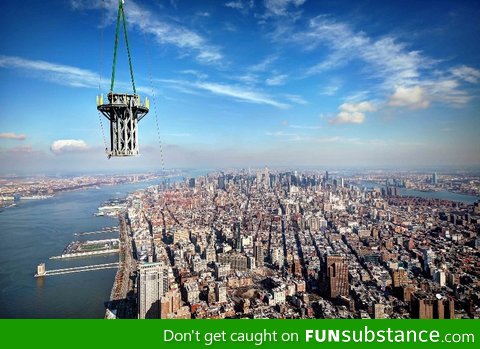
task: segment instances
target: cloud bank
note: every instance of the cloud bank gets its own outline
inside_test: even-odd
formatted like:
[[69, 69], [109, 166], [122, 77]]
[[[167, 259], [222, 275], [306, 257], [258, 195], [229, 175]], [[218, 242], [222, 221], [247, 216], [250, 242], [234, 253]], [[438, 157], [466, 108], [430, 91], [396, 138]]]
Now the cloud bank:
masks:
[[58, 155], [71, 152], [76, 152], [85, 151], [89, 149], [85, 141], [81, 140], [57, 140], [52, 143], [50, 149], [54, 154]]

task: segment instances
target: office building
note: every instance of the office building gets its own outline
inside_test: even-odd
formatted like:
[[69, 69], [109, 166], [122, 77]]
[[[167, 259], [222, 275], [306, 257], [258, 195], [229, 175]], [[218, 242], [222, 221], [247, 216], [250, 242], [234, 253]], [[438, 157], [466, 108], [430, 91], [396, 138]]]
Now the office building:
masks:
[[328, 294], [330, 298], [335, 298], [339, 296], [349, 296], [348, 266], [346, 263], [345, 258], [341, 256], [330, 255], [326, 257], [326, 267], [328, 287]]
[[167, 292], [169, 287], [168, 282], [168, 270], [162, 262], [158, 262], [156, 263], [145, 263], [140, 265], [138, 271], [137, 283], [138, 287], [138, 316], [140, 319], [153, 318], [160, 318], [160, 301], [163, 295]]

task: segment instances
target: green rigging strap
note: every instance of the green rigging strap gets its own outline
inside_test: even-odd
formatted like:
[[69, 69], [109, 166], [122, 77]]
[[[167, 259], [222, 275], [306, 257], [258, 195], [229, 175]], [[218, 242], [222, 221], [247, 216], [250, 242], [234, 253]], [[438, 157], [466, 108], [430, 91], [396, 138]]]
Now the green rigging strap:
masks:
[[136, 90], [134, 80], [132, 61], [130, 52], [129, 48], [126, 21], [123, 5], [123, 1], [119, 0], [119, 6], [117, 15], [116, 32], [115, 37], [114, 52], [112, 72], [110, 92], [114, 93], [113, 92], [115, 76], [116, 61], [117, 55], [118, 42], [119, 30], [120, 18], [120, 14], [122, 14], [123, 26], [125, 39], [129, 64], [130, 73], [133, 90], [134, 94], [136, 94]]

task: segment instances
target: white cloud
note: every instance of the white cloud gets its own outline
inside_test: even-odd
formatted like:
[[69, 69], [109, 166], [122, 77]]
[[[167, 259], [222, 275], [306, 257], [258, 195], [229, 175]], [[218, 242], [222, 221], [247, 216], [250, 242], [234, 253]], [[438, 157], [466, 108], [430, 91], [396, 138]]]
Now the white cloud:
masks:
[[336, 117], [330, 121], [330, 123], [335, 124], [354, 123], [358, 124], [363, 123], [365, 119], [365, 115], [364, 113], [356, 112], [345, 112], [341, 111], [343, 112], [338, 113]]
[[21, 146], [17, 146], [12, 148], [10, 148], [6, 151], [11, 154], [19, 155], [24, 154], [31, 154], [36, 152], [32, 147], [31, 145], [25, 145]]
[[361, 90], [363, 91], [358, 91], [346, 96], [346, 97], [343, 98], [344, 101], [352, 103], [353, 102], [358, 102], [369, 98], [370, 92], [366, 90]]
[[[100, 83], [104, 89], [106, 87], [104, 79], [101, 81], [98, 74], [89, 70], [67, 65], [54, 63], [41, 60], [32, 60], [14, 56], [8, 56], [0, 55], [0, 68], [18, 69], [27, 72], [33, 77], [38, 78], [61, 85], [78, 88], [94, 88], [98, 89]], [[152, 88], [148, 88], [143, 86], [137, 86], [137, 91], [148, 95], [152, 95]], [[131, 89], [131, 83], [127, 83], [119, 81], [115, 86], [122, 89]]]
[[392, 106], [401, 107], [408, 107], [414, 109], [424, 109], [428, 107], [430, 103], [427, 97], [424, 89], [420, 86], [408, 87], [398, 86], [394, 93], [389, 100], [388, 105]]
[[257, 64], [254, 65], [249, 67], [248, 70], [255, 72], [261, 72], [266, 71], [268, 67], [270, 67], [277, 59], [278, 61], [278, 56], [276, 55], [270, 55]]
[[478, 82], [480, 78], [480, 70], [463, 65], [464, 66], [457, 67], [452, 69], [451, 71], [453, 76], [470, 83], [474, 84]]
[[331, 96], [335, 95], [338, 90], [342, 87], [342, 84], [340, 80], [338, 79], [333, 79], [330, 83], [322, 88], [320, 92], [321, 95]]
[[76, 140], [70, 139], [72, 140], [57, 140], [53, 142], [50, 148], [53, 153], [57, 155], [64, 153], [71, 152], [75, 152], [88, 150], [88, 147], [84, 140]]
[[289, 7], [297, 8], [304, 4], [307, 0], [265, 0], [264, 3], [265, 7], [270, 14], [277, 16], [287, 16]]
[[226, 5], [224, 6], [240, 10], [244, 8], [244, 3], [243, 5], [242, 1], [231, 1], [224, 4]]
[[7, 133], [0, 133], [0, 139], [7, 139], [20, 140], [24, 140], [27, 138], [25, 134], [18, 134], [9, 132]]
[[446, 103], [455, 106], [460, 107], [468, 103], [473, 97], [468, 94], [469, 93], [461, 88], [459, 81], [451, 77], [442, 77], [435, 80], [427, 80], [422, 82], [422, 86], [428, 91], [429, 97], [432, 100], [442, 103]]
[[345, 103], [340, 106], [341, 111], [352, 112], [371, 112], [376, 110], [376, 109], [372, 103], [367, 101], [362, 101], [364, 102], [356, 103]]
[[0, 67], [6, 68], [23, 69], [37, 74], [41, 74], [41, 77], [53, 82], [67, 86], [78, 87], [98, 87], [99, 83], [99, 75], [89, 70], [88, 70], [66, 65], [52, 63], [40, 60], [31, 60], [13, 56], [2, 56], [0, 58]]
[[197, 12], [196, 15], [202, 17], [210, 17], [210, 13], [206, 11], [202, 12]]
[[[195, 52], [197, 61], [206, 64], [218, 64], [223, 58], [220, 48], [209, 43], [207, 39], [198, 33], [179, 24], [162, 20], [153, 12], [131, 0], [125, 3], [126, 18], [129, 26], [138, 28], [142, 32], [148, 34], [153, 35], [158, 43], [163, 44], [173, 45], [187, 53]], [[105, 6], [102, 1], [82, 0], [74, 0], [71, 5], [77, 9], [100, 9], [105, 8], [109, 20], [116, 20], [117, 0], [105, 0]]]
[[284, 94], [285, 98], [286, 98], [293, 103], [304, 105], [309, 103], [305, 100], [305, 99], [298, 95], [292, 94]]
[[286, 78], [287, 80], [288, 75], [284, 74], [278, 74], [280, 75], [273, 76], [265, 81], [267, 85], [272, 86], [277, 86], [285, 84]]
[[[321, 47], [323, 52], [328, 51], [327, 57], [320, 62], [306, 70], [306, 75], [320, 74], [326, 71], [340, 67], [354, 60], [363, 62], [365, 66], [359, 71], [375, 84], [368, 93], [392, 96], [388, 104], [392, 106], [408, 106], [412, 108], [427, 108], [431, 102], [435, 102], [457, 106], [462, 106], [469, 102], [472, 97], [462, 82], [474, 84], [480, 82], [480, 70], [465, 65], [452, 68], [440, 69], [438, 60], [431, 59], [418, 51], [409, 49], [405, 43], [399, 42], [394, 36], [386, 36], [376, 39], [368, 36], [363, 32], [355, 32], [349, 24], [333, 20], [322, 14], [310, 20], [308, 30], [295, 33], [283, 33], [274, 37], [278, 40], [292, 41], [303, 46], [307, 50], [313, 50]], [[333, 93], [334, 88], [322, 92]]]
[[282, 109], [286, 109], [290, 107], [288, 104], [277, 101], [273, 98], [265, 93], [241, 86], [216, 83], [204, 81], [190, 82], [191, 81], [180, 80], [162, 79], [161, 82], [162, 82], [184, 90], [182, 92], [190, 93], [191, 90], [194, 94], [194, 90], [203, 90], [218, 95], [231, 97], [238, 100], [252, 103], [270, 105]]
[[407, 51], [405, 44], [397, 43], [393, 37], [384, 37], [375, 41], [362, 32], [354, 32], [348, 24], [333, 21], [324, 16], [318, 16], [310, 21], [308, 31], [293, 36], [293, 40], [303, 43], [309, 50], [321, 45], [326, 45], [332, 51], [325, 60], [308, 69], [307, 74], [315, 74], [338, 67], [354, 59], [359, 59], [369, 64], [371, 68], [368, 72], [371, 77], [383, 79], [385, 87], [390, 88], [396, 85], [404, 85], [419, 77], [420, 70], [431, 66], [433, 61], [424, 57], [417, 51]]
[[275, 100], [269, 96], [259, 92], [247, 89], [240, 87], [223, 84], [212, 83], [206, 82], [200, 82], [195, 84], [196, 87], [202, 89], [209, 91], [215, 94], [229, 96], [241, 100], [254, 103], [271, 105], [281, 109], [285, 109], [289, 107], [287, 104], [279, 102]]
[[259, 76], [255, 74], [250, 73], [246, 73], [246, 74], [239, 76], [231, 77], [235, 80], [237, 80], [249, 85], [256, 84], [259, 82]]
[[360, 124], [364, 122], [365, 118], [365, 112], [371, 112], [376, 111], [375, 107], [372, 103], [367, 101], [364, 101], [359, 103], [344, 103], [339, 107], [340, 111], [335, 117], [329, 120], [329, 123], [334, 124], [342, 124], [349, 123]]
[[199, 79], [205, 79], [209, 76], [208, 75], [202, 72], [192, 69], [188, 69], [180, 71], [180, 73], [190, 75], [192, 75], [198, 78]]

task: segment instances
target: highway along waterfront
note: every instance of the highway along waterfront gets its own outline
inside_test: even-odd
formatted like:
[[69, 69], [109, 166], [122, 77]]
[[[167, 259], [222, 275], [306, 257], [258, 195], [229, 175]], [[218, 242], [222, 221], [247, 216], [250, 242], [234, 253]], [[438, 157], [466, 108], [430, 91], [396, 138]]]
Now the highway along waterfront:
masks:
[[17, 206], [6, 209], [0, 213], [0, 318], [103, 318], [105, 314], [104, 302], [109, 300], [116, 272], [115, 268], [64, 274], [39, 278], [33, 278], [38, 264], [44, 262], [47, 270], [61, 269], [118, 262], [118, 254], [49, 260], [50, 257], [60, 255], [66, 246], [75, 240], [114, 239], [119, 237], [118, 232], [112, 231], [100, 235], [74, 236], [74, 233], [101, 231], [105, 227], [119, 226], [116, 217], [102, 216], [98, 217], [93, 215], [102, 203], [113, 198], [123, 198], [129, 192], [152, 185], [160, 183], [160, 179], [155, 181], [125, 184], [63, 193], [55, 197], [43, 200], [23, 202]]

